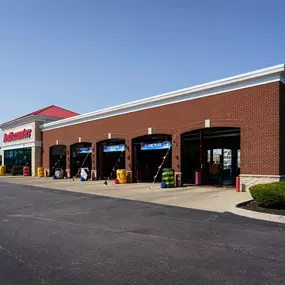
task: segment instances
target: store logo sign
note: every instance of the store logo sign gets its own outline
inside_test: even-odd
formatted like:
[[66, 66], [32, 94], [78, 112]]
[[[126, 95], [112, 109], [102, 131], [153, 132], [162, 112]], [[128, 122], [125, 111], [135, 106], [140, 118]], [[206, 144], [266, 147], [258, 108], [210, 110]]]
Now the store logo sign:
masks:
[[31, 137], [32, 130], [30, 129], [24, 129], [24, 130], [17, 132], [11, 132], [7, 134], [5, 132], [4, 136], [3, 141], [5, 143], [18, 140], [27, 139]]

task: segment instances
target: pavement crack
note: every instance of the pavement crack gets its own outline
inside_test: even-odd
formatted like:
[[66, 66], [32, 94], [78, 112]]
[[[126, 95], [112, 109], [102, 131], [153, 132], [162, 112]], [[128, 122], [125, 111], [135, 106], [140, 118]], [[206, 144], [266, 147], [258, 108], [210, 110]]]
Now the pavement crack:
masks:
[[7, 252], [5, 253], [9, 255], [8, 256], [13, 258], [15, 259], [22, 264], [25, 264], [25, 262], [20, 258], [13, 254], [12, 254], [10, 250], [1, 245], [0, 246], [0, 251], [2, 251]]
[[98, 226], [88, 225], [84, 225], [76, 223], [64, 221], [61, 221], [53, 219], [40, 217], [29, 215], [15, 214], [11, 214], [13, 215], [7, 215], [7, 217], [14, 218], [25, 218], [36, 219], [48, 222], [53, 222], [62, 224], [71, 225], [84, 228], [94, 229], [103, 230], [103, 231], [119, 233], [120, 231], [109, 228], [97, 227]]
[[29, 263], [25, 266], [28, 267], [29, 266], [31, 262], [35, 260], [45, 249], [43, 248], [28, 262]]
[[[46, 280], [43, 278], [42, 274], [40, 274], [34, 266], [30, 266], [32, 261], [36, 259], [41, 253], [44, 249], [43, 247], [31, 260], [24, 268], [27, 268], [29, 265], [29, 267], [33, 272], [40, 283], [38, 284], [48, 285], [52, 284], [50, 283]], [[24, 266], [25, 264], [24, 260], [23, 260], [12, 253], [9, 249], [4, 247], [5, 246], [0, 245], [0, 252], [6, 252], [6, 254], [10, 257], [14, 258], [15, 259], [21, 264]]]
[[219, 236], [215, 230], [213, 229], [212, 228], [212, 232], [216, 237], [220, 237]]
[[[87, 199], [89, 199], [85, 197], [83, 198], [79, 198], [67, 201], [55, 201], [57, 202], [52, 201], [51, 203], [47, 203], [47, 206], [57, 205], [66, 204], [74, 202], [83, 201]], [[36, 207], [38, 205], [34, 204], [28, 204], [28, 205], [20, 207], [18, 207], [12, 210], [20, 210], [30, 208]]]
[[31, 208], [35, 206], [34, 204], [30, 204], [25, 206], [24, 206], [13, 209], [14, 210], [20, 210], [28, 208]]
[[230, 249], [234, 251], [236, 253], [243, 255], [252, 257], [260, 259], [267, 261], [271, 261], [283, 264], [285, 263], [284, 261], [276, 259], [277, 258], [265, 257], [261, 256], [247, 252], [243, 252], [242, 250], [237, 249], [230, 246], [225, 245], [223, 246], [227, 249]]

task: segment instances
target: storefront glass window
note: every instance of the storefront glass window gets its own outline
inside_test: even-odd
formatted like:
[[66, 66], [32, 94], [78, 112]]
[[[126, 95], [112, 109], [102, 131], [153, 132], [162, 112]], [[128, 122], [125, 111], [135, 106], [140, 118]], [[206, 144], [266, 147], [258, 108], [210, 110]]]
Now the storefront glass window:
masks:
[[207, 162], [210, 163], [211, 161], [211, 150], [207, 150]]
[[14, 165], [17, 166], [24, 166], [26, 165], [31, 166], [31, 148], [24, 148], [20, 149], [17, 149], [4, 151], [4, 162], [6, 166], [11, 167]]
[[213, 163], [216, 164], [220, 164], [221, 160], [222, 153], [222, 149], [213, 149]]
[[24, 150], [20, 149], [18, 150], [17, 165], [23, 165], [24, 163], [23, 159], [24, 155]]
[[13, 164], [14, 159], [13, 157], [14, 153], [13, 150], [9, 150], [11, 151], [5, 151], [4, 153], [4, 157], [5, 161], [4, 159], [6, 165], [10, 165]]

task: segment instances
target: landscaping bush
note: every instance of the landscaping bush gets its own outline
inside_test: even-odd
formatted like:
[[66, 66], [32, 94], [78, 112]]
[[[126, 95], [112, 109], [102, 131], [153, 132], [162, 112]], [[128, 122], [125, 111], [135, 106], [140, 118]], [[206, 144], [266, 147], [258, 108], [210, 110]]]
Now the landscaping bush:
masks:
[[11, 171], [11, 175], [14, 175], [12, 176], [16, 175], [16, 170], [15, 166], [16, 165], [12, 166]]
[[278, 182], [274, 182], [270, 184], [274, 184], [279, 185], [284, 185], [285, 188], [285, 181], [280, 181]]
[[23, 175], [23, 166], [15, 166], [15, 175]]
[[8, 173], [13, 176], [16, 176], [23, 175], [23, 166], [20, 166], [14, 165], [10, 168], [11, 169], [7, 168], [7, 173]]
[[283, 182], [273, 182], [275, 183], [267, 184], [261, 184], [253, 186], [250, 187], [249, 190], [253, 198], [257, 203], [266, 207], [285, 207], [285, 183]]

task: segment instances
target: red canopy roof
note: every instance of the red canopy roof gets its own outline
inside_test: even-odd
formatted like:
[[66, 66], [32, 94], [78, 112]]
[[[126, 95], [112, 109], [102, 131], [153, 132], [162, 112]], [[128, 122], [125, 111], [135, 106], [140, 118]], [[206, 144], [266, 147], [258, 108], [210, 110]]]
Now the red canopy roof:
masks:
[[62, 108], [54, 105], [52, 105], [41, 109], [25, 115], [10, 121], [9, 121], [4, 124], [9, 123], [26, 117], [33, 116], [41, 116], [57, 118], [62, 119], [72, 117], [77, 115], [79, 114]]

